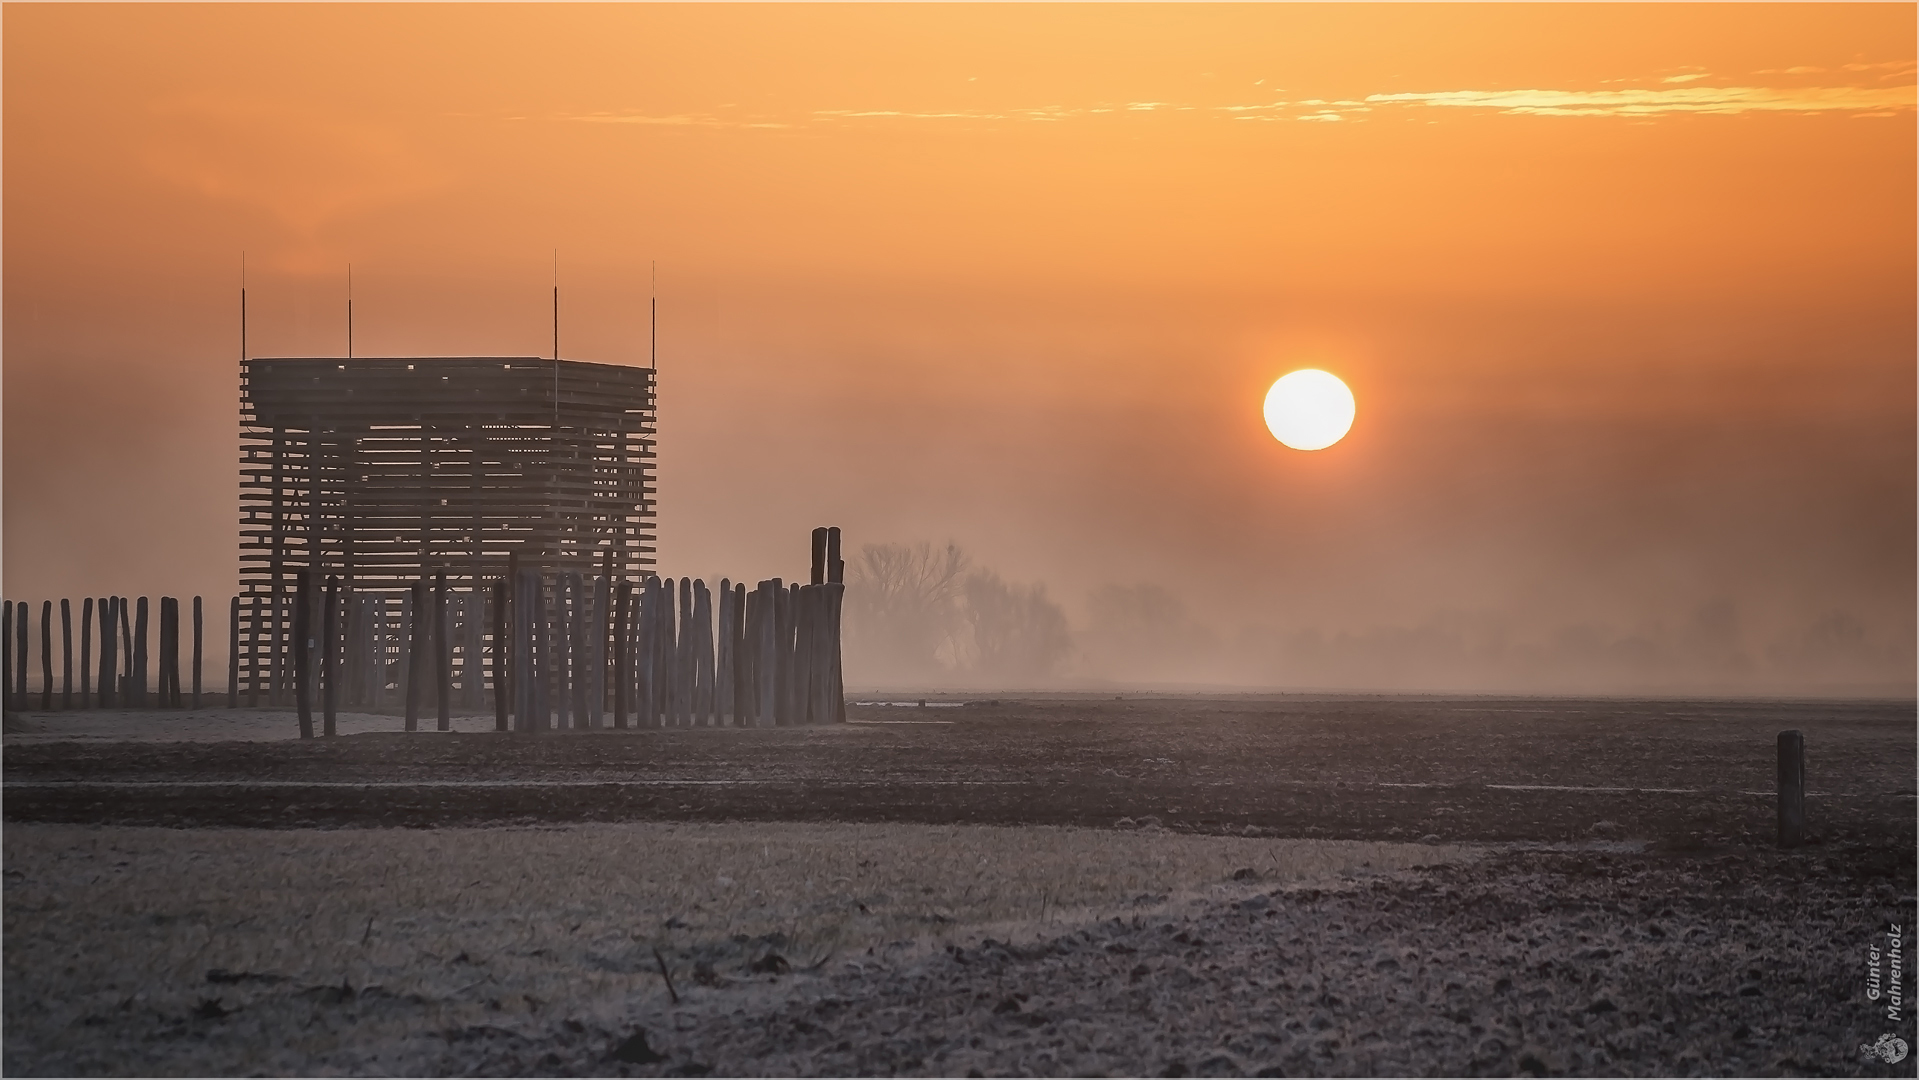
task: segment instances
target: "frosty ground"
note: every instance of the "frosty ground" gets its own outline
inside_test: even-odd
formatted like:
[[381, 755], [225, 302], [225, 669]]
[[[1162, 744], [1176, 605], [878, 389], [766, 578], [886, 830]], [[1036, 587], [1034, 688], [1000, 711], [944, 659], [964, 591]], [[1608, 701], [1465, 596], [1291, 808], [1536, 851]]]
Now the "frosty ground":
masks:
[[[1250, 698], [1079, 700], [1050, 698], [933, 709], [855, 708], [854, 720], [947, 719], [819, 730], [607, 732], [529, 739], [483, 732], [391, 734], [392, 718], [371, 717], [329, 745], [285, 740], [287, 715], [95, 719], [32, 714], [9, 733], [6, 759], [4, 1065], [9, 1074], [186, 1073], [924, 1074], [1899, 1073], [1858, 1053], [1888, 1027], [1864, 994], [1864, 950], [1890, 922], [1913, 922], [1911, 704]], [[1770, 738], [1783, 726], [1807, 730], [1815, 843], [1792, 853], [1770, 847]]]

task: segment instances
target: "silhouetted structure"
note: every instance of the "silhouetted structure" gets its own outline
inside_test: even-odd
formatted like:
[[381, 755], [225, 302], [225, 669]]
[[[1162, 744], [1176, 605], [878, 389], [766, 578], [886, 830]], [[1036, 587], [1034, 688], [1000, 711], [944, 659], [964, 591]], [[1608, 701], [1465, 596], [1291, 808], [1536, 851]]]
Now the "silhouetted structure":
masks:
[[240, 547], [242, 601], [254, 630], [239, 642], [248, 681], [283, 701], [292, 669], [287, 637], [297, 571], [338, 575], [345, 590], [402, 592], [440, 572], [462, 592], [507, 575], [510, 561], [558, 572], [644, 575], [654, 565], [655, 372], [642, 368], [525, 357], [242, 360]]

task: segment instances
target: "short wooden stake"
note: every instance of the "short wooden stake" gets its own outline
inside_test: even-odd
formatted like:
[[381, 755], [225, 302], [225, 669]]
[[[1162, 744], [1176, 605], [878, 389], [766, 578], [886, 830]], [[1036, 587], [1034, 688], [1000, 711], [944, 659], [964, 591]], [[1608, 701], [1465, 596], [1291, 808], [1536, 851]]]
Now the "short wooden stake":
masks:
[[1798, 847], [1804, 842], [1806, 825], [1804, 802], [1805, 762], [1803, 733], [1797, 729], [1780, 732], [1777, 738], [1777, 811], [1778, 845], [1783, 848]]

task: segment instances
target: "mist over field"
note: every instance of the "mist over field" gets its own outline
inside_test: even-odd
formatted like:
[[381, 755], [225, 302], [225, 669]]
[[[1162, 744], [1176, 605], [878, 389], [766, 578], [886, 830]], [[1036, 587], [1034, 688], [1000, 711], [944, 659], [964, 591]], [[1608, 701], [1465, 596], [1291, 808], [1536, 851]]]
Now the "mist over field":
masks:
[[1439, 610], [1417, 623], [1334, 629], [1256, 621], [1224, 626], [1195, 613], [1175, 591], [1156, 582], [1106, 583], [1072, 604], [1054, 596], [1044, 582], [1009, 582], [953, 544], [866, 544], [850, 566], [845, 628], [847, 677], [853, 687], [899, 690], [928, 689], [1354, 689], [1421, 692], [1674, 693], [1902, 695], [1911, 649], [1875, 637], [1856, 615], [1837, 610], [1797, 627], [1756, 626], [1731, 599], [1710, 600], [1677, 619], [1623, 627], [1594, 621], [1527, 625], [1508, 614], [1489, 610]]

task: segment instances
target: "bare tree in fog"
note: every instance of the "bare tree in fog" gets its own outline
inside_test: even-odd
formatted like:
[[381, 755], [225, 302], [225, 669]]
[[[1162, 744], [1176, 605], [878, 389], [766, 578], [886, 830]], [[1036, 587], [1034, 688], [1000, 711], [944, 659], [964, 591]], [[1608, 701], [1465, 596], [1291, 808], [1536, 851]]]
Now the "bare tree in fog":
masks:
[[1051, 675], [1071, 651], [1072, 642], [1063, 610], [1047, 598], [1043, 583], [1029, 586], [1010, 585], [989, 570], [970, 574], [964, 581], [965, 616], [972, 632], [973, 665], [977, 675], [1009, 686], [1008, 680], [1042, 680]]
[[849, 672], [855, 681], [927, 685], [957, 682], [1009, 686], [1018, 683], [1031, 686], [1052, 676], [1073, 648], [1064, 612], [1047, 597], [1044, 585], [1011, 584], [989, 569], [974, 570], [959, 546], [949, 543], [940, 549], [923, 542], [916, 544], [866, 544], [851, 565], [846, 600], [845, 638]]
[[950, 542], [939, 550], [924, 541], [916, 544], [865, 544], [852, 564], [847, 594], [846, 646], [853, 668], [889, 679], [923, 680], [939, 676], [959, 659], [959, 606], [962, 578], [969, 564], [960, 547]]

